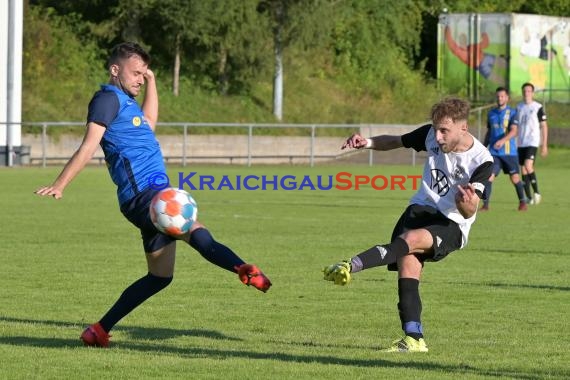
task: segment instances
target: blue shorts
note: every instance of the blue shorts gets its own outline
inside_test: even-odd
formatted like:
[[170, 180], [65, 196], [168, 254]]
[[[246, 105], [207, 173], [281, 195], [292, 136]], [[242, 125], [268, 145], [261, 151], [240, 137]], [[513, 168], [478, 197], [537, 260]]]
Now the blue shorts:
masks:
[[150, 253], [158, 250], [175, 241], [176, 239], [168, 235], [159, 232], [151, 221], [149, 211], [151, 200], [158, 191], [150, 188], [147, 188], [128, 201], [121, 205], [121, 211], [126, 218], [133, 224], [140, 229], [145, 253]]
[[493, 156], [493, 160], [494, 160], [492, 172], [497, 177], [501, 170], [501, 168], [504, 174], [508, 174], [511, 176], [515, 174], [519, 174], [518, 157], [516, 156]]

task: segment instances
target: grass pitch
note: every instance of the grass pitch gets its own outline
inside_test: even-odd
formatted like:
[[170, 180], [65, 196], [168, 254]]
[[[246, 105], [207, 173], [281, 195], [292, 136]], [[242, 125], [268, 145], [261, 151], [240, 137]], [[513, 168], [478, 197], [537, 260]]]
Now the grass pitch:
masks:
[[[397, 310], [397, 275], [380, 267], [359, 273], [346, 288], [322, 280], [321, 268], [388, 239], [413, 190], [378, 191], [368, 187], [360, 190], [192, 191], [199, 205], [199, 217], [218, 240], [233, 248], [245, 260], [259, 265], [275, 284], [267, 294], [241, 285], [236, 276], [209, 264], [189, 247], [179, 242], [175, 282], [121, 321], [112, 332], [112, 349], [83, 348], [78, 337], [85, 326], [97, 320], [128, 285], [147, 272], [138, 232], [120, 214], [112, 184], [104, 167], [88, 168], [70, 185], [60, 202], [33, 196], [33, 189], [51, 182], [61, 168], [0, 169], [2, 221], [0, 231], [2, 271], [0, 278], [0, 377], [8, 379], [112, 378], [129, 379], [221, 379], [266, 378], [277, 379], [379, 379], [383, 378], [460, 379], [569, 379], [568, 312], [570, 297], [567, 211], [570, 201], [566, 193], [570, 151], [553, 149], [549, 158], [536, 163], [544, 203], [519, 213], [513, 187], [504, 174], [495, 183], [490, 213], [480, 214], [471, 232], [469, 246], [438, 263], [427, 263], [420, 288], [423, 301], [423, 320], [429, 354], [389, 354], [380, 351], [401, 335]], [[215, 177], [240, 175], [317, 176], [347, 171], [358, 175], [421, 174], [421, 167], [287, 167], [200, 166], [170, 169], [171, 174], [194, 171]]]

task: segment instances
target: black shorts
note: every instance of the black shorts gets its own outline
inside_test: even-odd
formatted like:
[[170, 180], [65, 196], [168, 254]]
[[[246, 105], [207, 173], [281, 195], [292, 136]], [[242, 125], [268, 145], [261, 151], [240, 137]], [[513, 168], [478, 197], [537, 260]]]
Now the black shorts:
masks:
[[126, 218], [133, 224], [140, 229], [145, 253], [150, 253], [158, 250], [175, 241], [176, 239], [168, 235], [159, 232], [151, 221], [149, 210], [151, 201], [153, 197], [158, 191], [150, 188], [147, 188], [128, 201], [121, 205], [121, 211]]
[[529, 159], [530, 160], [535, 161], [538, 147], [534, 147], [530, 146], [528, 147], [519, 147], [517, 150], [518, 155], [519, 159], [519, 164], [520, 166], [524, 166], [524, 164], [525, 160]]
[[[422, 264], [426, 261], [438, 261], [443, 259], [450, 253], [461, 248], [462, 240], [462, 233], [457, 223], [449, 219], [436, 209], [430, 206], [424, 206], [413, 204], [408, 206], [398, 221], [392, 234], [392, 241], [397, 237], [410, 230], [422, 228], [428, 230], [431, 234], [434, 242], [432, 254], [419, 254], [415, 255]], [[388, 264], [388, 270], [397, 271], [397, 263]]]
[[511, 176], [515, 174], [519, 174], [519, 168], [517, 160], [517, 156], [493, 156], [493, 173], [496, 177], [500, 172], [502, 168], [503, 174], [508, 174]]

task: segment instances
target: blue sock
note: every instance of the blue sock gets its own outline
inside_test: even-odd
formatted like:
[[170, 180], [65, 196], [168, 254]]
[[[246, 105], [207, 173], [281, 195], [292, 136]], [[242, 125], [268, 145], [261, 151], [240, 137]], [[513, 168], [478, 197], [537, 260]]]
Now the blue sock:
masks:
[[189, 244], [201, 254], [208, 261], [222, 268], [232, 272], [237, 273], [234, 267], [244, 264], [244, 261], [239, 257], [230, 249], [224, 245], [215, 241], [209, 231], [205, 228], [199, 228], [192, 232], [190, 237]]
[[514, 185], [516, 190], [517, 196], [519, 200], [519, 202], [526, 202], [526, 198], [524, 194], [524, 187], [522, 181], [520, 181]]
[[405, 335], [410, 336], [415, 339], [418, 340], [423, 337], [423, 328], [421, 322], [411, 321], [410, 322], [406, 322], [404, 325], [404, 331]]
[[113, 327], [117, 323], [124, 317], [146, 300], [166, 287], [172, 282], [173, 277], [159, 277], [148, 273], [147, 275], [136, 281], [127, 288], [123, 292], [117, 301], [99, 322], [105, 331], [109, 332]]

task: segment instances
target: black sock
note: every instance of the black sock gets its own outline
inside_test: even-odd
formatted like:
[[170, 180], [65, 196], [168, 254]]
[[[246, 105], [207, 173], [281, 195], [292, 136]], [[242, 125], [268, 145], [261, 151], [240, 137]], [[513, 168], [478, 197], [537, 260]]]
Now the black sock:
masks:
[[351, 272], [356, 272], [373, 267], [386, 265], [394, 263], [401, 257], [402, 257], [409, 253], [409, 247], [405, 240], [397, 236], [391, 243], [384, 245], [377, 245], [359, 254], [351, 259]]
[[400, 278], [398, 281], [398, 292], [399, 300], [398, 307], [402, 328], [405, 334], [417, 340], [423, 337], [423, 329], [421, 323], [421, 316], [422, 306], [419, 291], [419, 280], [411, 278]]
[[524, 191], [526, 195], [527, 199], [531, 199], [530, 180], [530, 176], [528, 175], [523, 175], [522, 177], [524, 185]]
[[528, 175], [530, 178], [530, 183], [532, 186], [534, 193], [539, 193], [537, 180], [535, 172], [531, 173], [528, 174]]
[[484, 200], [483, 199], [484, 206], [488, 206], [490, 201], [492, 190], [492, 188], [493, 182], [488, 181], [484, 191], [485, 195]]
[[113, 327], [117, 323], [124, 317], [146, 300], [163, 289], [171, 283], [173, 277], [159, 277], [148, 273], [147, 275], [136, 281], [123, 291], [119, 299], [103, 317], [99, 322], [105, 331], [109, 332]]
[[520, 202], [526, 201], [525, 200], [524, 189], [523, 185], [521, 181], [520, 181], [514, 185], [516, 190], [517, 196]]
[[199, 228], [191, 233], [189, 244], [201, 254], [208, 261], [222, 268], [232, 272], [237, 273], [234, 267], [244, 264], [244, 261], [239, 257], [230, 249], [224, 245], [215, 241], [209, 231], [204, 228]]

